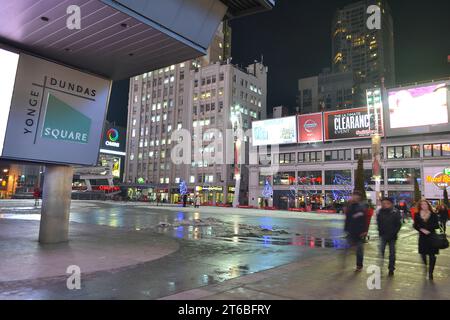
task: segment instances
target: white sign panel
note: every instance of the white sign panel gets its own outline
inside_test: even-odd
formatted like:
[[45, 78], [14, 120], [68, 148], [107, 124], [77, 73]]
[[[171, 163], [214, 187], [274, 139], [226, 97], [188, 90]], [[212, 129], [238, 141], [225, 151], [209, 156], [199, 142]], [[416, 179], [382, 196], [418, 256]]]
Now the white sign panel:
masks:
[[3, 148], [7, 125], [8, 117], [10, 110], [11, 102], [14, 86], [18, 63], [19, 59], [19, 55], [2, 49], [0, 49], [0, 117], [0, 155]]
[[446, 187], [449, 191], [450, 183], [450, 168], [444, 167], [424, 167], [424, 194], [427, 199], [443, 199], [443, 192]]
[[24, 54], [20, 54], [13, 94], [7, 122], [7, 126], [3, 149], [0, 156], [9, 159], [48, 163], [88, 165], [97, 165], [98, 154], [110, 91], [111, 81], [107, 80], [47, 61]]
[[284, 144], [297, 143], [297, 126], [296, 115], [291, 117], [279, 118], [261, 121], [257, 121], [252, 123], [252, 134], [253, 146], [274, 145]]

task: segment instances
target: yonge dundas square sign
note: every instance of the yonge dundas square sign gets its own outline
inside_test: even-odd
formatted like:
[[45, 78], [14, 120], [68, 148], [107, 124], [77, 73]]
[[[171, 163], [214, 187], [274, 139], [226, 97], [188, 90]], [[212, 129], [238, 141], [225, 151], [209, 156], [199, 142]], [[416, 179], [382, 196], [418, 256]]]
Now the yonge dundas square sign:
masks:
[[0, 49], [0, 65], [5, 72], [2, 77], [2, 84], [7, 84], [8, 88], [1, 89], [3, 95], [0, 101], [0, 154], [1, 158], [48, 163], [93, 165], [97, 163], [102, 131], [105, 118], [110, 90], [111, 82], [107, 80], [25, 54], [18, 54]]

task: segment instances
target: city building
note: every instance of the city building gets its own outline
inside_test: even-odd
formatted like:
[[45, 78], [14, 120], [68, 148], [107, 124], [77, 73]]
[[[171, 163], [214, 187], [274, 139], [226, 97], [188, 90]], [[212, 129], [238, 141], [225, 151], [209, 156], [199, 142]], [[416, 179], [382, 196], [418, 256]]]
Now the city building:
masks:
[[285, 117], [289, 115], [289, 109], [287, 107], [283, 106], [277, 106], [273, 108], [273, 118], [280, 118]]
[[[304, 114], [329, 110], [343, 109], [361, 106], [365, 106], [366, 100], [366, 89], [383, 86], [390, 87], [395, 86], [395, 66], [393, 24], [391, 10], [387, 1], [365, 0], [346, 6], [335, 13], [332, 23], [332, 53], [331, 68], [324, 69], [319, 75], [300, 79], [298, 83], [298, 113]], [[368, 6], [377, 5], [381, 10], [381, 29], [370, 30], [367, 25], [367, 21], [371, 15], [367, 13]]]
[[[366, 89], [374, 87], [380, 87], [383, 78], [387, 87], [393, 87], [395, 83], [394, 39], [393, 20], [391, 10], [387, 0], [363, 0], [346, 6], [336, 12], [332, 22], [332, 72], [335, 73], [349, 71], [353, 73], [353, 78], [355, 85], [355, 98], [358, 103], [364, 103]], [[370, 5], [377, 5], [381, 10], [381, 28], [370, 30], [366, 24], [371, 15], [366, 12]]]
[[[268, 182], [273, 186], [273, 205], [283, 209], [298, 207], [303, 204], [319, 207], [334, 207], [347, 200], [354, 187], [355, 175], [358, 160], [361, 156], [364, 161], [364, 177], [368, 197], [375, 203], [375, 182], [372, 172], [372, 142], [371, 137], [374, 133], [373, 121], [375, 113], [371, 113], [368, 108], [355, 108], [350, 109], [302, 115], [298, 116], [297, 141], [279, 145], [279, 149], [269, 153], [270, 163], [261, 163], [269, 158], [263, 152], [259, 157], [259, 164], [250, 164], [249, 197], [253, 206], [259, 206], [264, 198], [263, 194], [264, 186]], [[443, 190], [450, 187], [450, 122], [449, 93], [450, 81], [446, 80], [389, 89], [383, 94], [382, 105], [377, 112], [377, 117], [381, 122], [381, 192], [397, 201], [404, 200], [411, 205], [414, 201], [414, 179], [417, 179], [422, 196], [430, 200], [435, 204], [443, 200]], [[274, 131], [292, 131], [292, 119], [285, 118]], [[255, 143], [251, 151], [256, 152]]]
[[299, 92], [298, 97], [298, 113], [303, 114], [311, 113], [328, 110], [333, 110], [351, 108], [354, 106], [354, 98], [353, 100], [354, 87], [353, 76], [351, 72], [340, 72], [332, 73], [329, 69], [325, 69], [317, 76], [300, 79], [298, 82], [298, 88]]
[[[232, 65], [228, 54], [221, 49], [230, 45], [230, 41], [226, 40], [231, 31], [224, 23], [217, 32], [207, 56], [143, 74], [130, 79], [127, 144], [127, 156], [125, 170], [125, 179], [131, 199], [143, 197], [154, 199], [158, 198], [168, 202], [179, 202], [179, 183], [184, 180], [188, 185], [190, 195], [198, 192], [203, 202], [218, 203], [232, 203], [235, 185], [233, 164], [224, 165], [192, 160], [190, 164], [175, 165], [171, 158], [171, 152], [177, 141], [171, 141], [172, 133], [179, 129], [189, 130], [193, 139], [198, 139], [196, 130], [202, 128], [204, 141], [210, 139], [210, 134], [204, 132], [209, 129], [218, 129], [222, 135], [218, 137], [225, 140], [223, 145], [227, 145], [226, 129], [233, 130], [232, 118], [239, 119], [241, 125], [244, 129], [250, 129], [252, 120], [264, 119], [266, 115], [266, 102], [267, 68], [260, 63], [256, 62], [245, 69]], [[205, 142], [201, 148], [192, 152], [210, 153], [214, 154], [215, 150], [207, 147], [211, 142]], [[245, 197], [247, 179], [242, 178], [242, 192], [240, 196]]]

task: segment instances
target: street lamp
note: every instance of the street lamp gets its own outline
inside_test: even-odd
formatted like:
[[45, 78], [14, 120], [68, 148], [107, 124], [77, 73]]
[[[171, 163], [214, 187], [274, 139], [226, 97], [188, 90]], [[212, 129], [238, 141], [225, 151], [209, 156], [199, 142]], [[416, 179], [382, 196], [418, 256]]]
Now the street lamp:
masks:
[[240, 186], [241, 174], [239, 165], [240, 157], [239, 157], [241, 149], [241, 142], [238, 136], [237, 131], [241, 122], [241, 115], [239, 110], [239, 106], [237, 104], [236, 109], [236, 113], [232, 112], [230, 118], [233, 127], [234, 133], [234, 169], [235, 187], [233, 201], [233, 207], [239, 207], [239, 198]]

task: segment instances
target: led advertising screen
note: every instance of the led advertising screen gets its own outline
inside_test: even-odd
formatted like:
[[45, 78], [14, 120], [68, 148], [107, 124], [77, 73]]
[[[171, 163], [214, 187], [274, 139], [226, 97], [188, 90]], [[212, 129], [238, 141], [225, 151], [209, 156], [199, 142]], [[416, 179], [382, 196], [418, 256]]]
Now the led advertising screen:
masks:
[[252, 122], [252, 141], [253, 146], [257, 146], [274, 145], [284, 144], [297, 143], [297, 119], [296, 115], [291, 117], [279, 118], [267, 120]]
[[404, 135], [446, 131], [450, 128], [449, 122], [450, 118], [448, 104], [448, 83], [434, 84], [394, 89], [388, 92], [388, 105], [386, 109], [387, 130], [389, 135]]
[[11, 103], [19, 58], [19, 55], [15, 53], [1, 49], [0, 50], [0, 117], [0, 156], [2, 153], [9, 115]]
[[100, 152], [103, 153], [124, 156], [126, 155], [125, 151], [126, 141], [126, 131], [124, 128], [117, 126], [113, 126], [106, 123], [103, 133], [102, 139], [102, 143], [100, 147]]
[[103, 126], [105, 119], [110, 91], [111, 81], [45, 60], [21, 53], [18, 62], [13, 94], [9, 102], [4, 101], [9, 109], [9, 114], [3, 148], [0, 153], [0, 157], [7, 159], [45, 163], [52, 163], [86, 165], [97, 165]]
[[[372, 134], [371, 123], [373, 123], [371, 117], [376, 116], [373, 114], [369, 114], [367, 108], [358, 108], [354, 109], [349, 109], [326, 112], [324, 114], [324, 123], [325, 141], [352, 139], [370, 138]], [[378, 110], [378, 115], [381, 122], [382, 120], [381, 110]], [[384, 132], [380, 132], [381, 137]]]
[[307, 114], [298, 116], [298, 143], [304, 143], [323, 142], [323, 128], [322, 113], [315, 113], [311, 114]]

